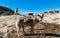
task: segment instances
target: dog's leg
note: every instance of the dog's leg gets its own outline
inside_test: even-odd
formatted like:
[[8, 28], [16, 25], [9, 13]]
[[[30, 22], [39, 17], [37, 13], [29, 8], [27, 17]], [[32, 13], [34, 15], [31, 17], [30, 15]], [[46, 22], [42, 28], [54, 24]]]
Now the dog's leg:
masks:
[[16, 22], [17, 34], [19, 36], [20, 36], [19, 33], [19, 27], [20, 29], [19, 24], [19, 20], [16, 21]]
[[17, 31], [17, 35], [19, 36], [19, 28], [17, 23], [16, 27]]
[[20, 33], [19, 35], [20, 30], [23, 25], [23, 23], [19, 23], [18, 26], [18, 30], [17, 28], [18, 34], [18, 36], [22, 36], [24, 34]]
[[22, 25], [23, 31], [25, 35], [24, 25]]
[[31, 26], [30, 33], [33, 34], [34, 34], [34, 23], [32, 23]]

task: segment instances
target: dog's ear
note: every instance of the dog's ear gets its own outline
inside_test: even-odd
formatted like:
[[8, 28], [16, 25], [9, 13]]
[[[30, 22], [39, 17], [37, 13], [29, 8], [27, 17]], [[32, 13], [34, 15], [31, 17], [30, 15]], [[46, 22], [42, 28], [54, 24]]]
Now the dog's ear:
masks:
[[38, 16], [40, 16], [39, 13]]
[[38, 17], [42, 17], [42, 16], [38, 14]]
[[44, 14], [41, 15], [44, 16]]

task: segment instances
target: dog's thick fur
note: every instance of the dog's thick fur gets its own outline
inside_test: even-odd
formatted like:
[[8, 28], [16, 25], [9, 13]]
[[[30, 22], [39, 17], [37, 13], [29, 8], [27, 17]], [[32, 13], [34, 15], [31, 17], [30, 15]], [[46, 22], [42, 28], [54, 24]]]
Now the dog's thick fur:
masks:
[[35, 16], [24, 16], [17, 19], [16, 24], [17, 29], [17, 33], [19, 36], [19, 31], [21, 28], [22, 27], [24, 32], [25, 32], [24, 29], [24, 25], [25, 25], [28, 26], [26, 25], [31, 26], [30, 34], [31, 32], [33, 35], [34, 31], [34, 25], [38, 22], [40, 22], [39, 18], [40, 20], [42, 16], [38, 15]]

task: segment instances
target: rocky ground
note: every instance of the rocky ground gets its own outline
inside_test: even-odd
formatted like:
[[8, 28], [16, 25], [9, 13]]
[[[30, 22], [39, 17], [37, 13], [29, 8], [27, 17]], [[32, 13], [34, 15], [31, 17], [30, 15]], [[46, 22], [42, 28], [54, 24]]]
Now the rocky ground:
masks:
[[[34, 32], [35, 32], [35, 34], [40, 34], [40, 33], [51, 33], [51, 35], [48, 34], [48, 35], [45, 36], [45, 37], [44, 37], [44, 35], [42, 36], [42, 38], [59, 38], [60, 36], [59, 37], [55, 35], [52, 35], [52, 34], [57, 34], [57, 35], [60, 35], [60, 25], [57, 24], [50, 24], [50, 23], [39, 23], [34, 26]], [[13, 29], [12, 28], [10, 30], [12, 29], [13, 31], [11, 31], [9, 36], [10, 38], [41, 38], [41, 35], [35, 35], [34, 37], [33, 35], [27, 36], [26, 35], [25, 36], [18, 37], [16, 33], [16, 29], [14, 29], [15, 27]], [[29, 26], [25, 28], [26, 33], [30, 34], [29, 30], [30, 31], [30, 29]], [[23, 31], [21, 30], [20, 33], [23, 33]], [[52, 36], [51, 36], [52, 35]]]
[[[60, 38], [60, 37], [54, 36], [55, 35], [51, 36], [46, 36], [44, 35], [41, 37], [41, 35], [29, 36], [24, 35], [26, 36], [20, 36], [18, 37], [16, 33], [15, 20], [16, 22], [15, 17], [14, 15], [11, 16], [1, 16], [0, 19], [0, 36], [3, 36], [5, 38], [56, 38]], [[60, 32], [60, 25], [59, 24], [51, 23], [43, 22], [39, 22], [41, 23], [38, 23], [34, 26], [34, 30], [35, 34], [46, 33], [51, 33], [51, 35], [54, 34], [58, 34], [59, 36]], [[25, 28], [25, 32], [29, 34], [30, 34], [30, 29], [31, 27], [30, 26], [26, 26]], [[22, 29], [21, 27], [20, 33], [23, 33], [24, 34]]]

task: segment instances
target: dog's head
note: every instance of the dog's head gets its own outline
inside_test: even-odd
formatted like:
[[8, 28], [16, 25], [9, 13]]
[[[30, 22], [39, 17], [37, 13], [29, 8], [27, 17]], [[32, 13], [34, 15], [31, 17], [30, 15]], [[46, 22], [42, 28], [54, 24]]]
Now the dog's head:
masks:
[[39, 14], [35, 16], [37, 16], [37, 18], [36, 19], [40, 21], [42, 21], [42, 19], [44, 16], [44, 14]]

